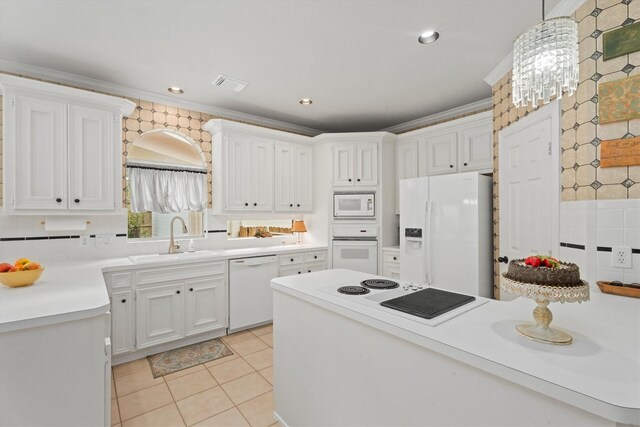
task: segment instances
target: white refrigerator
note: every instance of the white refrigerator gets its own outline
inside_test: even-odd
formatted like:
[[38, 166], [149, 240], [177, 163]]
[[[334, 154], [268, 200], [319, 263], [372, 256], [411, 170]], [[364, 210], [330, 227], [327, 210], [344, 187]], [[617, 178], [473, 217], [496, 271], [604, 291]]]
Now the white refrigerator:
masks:
[[400, 180], [400, 280], [423, 283], [446, 290], [491, 298], [493, 297], [492, 238], [492, 178], [473, 172]]

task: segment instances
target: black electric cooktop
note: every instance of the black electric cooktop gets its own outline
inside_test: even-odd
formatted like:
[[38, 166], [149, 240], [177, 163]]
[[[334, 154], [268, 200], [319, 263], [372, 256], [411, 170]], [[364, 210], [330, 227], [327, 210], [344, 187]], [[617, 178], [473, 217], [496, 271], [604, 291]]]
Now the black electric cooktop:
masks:
[[443, 314], [474, 301], [476, 297], [451, 292], [432, 288], [428, 288], [379, 303], [383, 306], [427, 319], [432, 319]]

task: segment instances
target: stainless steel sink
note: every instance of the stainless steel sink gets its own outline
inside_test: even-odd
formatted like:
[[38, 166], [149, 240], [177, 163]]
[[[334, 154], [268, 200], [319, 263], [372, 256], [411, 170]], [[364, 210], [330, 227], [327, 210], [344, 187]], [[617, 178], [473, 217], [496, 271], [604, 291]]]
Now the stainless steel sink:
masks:
[[185, 261], [195, 259], [213, 256], [214, 252], [206, 250], [201, 251], [176, 253], [171, 254], [167, 253], [163, 253], [146, 255], [129, 256], [129, 259], [135, 264], [158, 262], [176, 261], [185, 260]]

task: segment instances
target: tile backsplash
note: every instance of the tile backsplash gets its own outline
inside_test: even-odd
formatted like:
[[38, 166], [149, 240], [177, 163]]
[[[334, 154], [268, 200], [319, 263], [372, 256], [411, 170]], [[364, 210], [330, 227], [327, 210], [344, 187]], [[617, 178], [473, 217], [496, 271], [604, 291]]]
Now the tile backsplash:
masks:
[[[612, 200], [569, 202], [561, 202], [560, 215], [560, 258], [564, 260], [574, 262], [580, 266], [582, 277], [592, 285], [598, 280], [612, 281], [617, 280], [628, 283], [640, 283], [640, 200], [628, 199], [630, 200]], [[611, 248], [621, 246], [631, 248], [631, 268], [625, 268], [613, 267], [613, 261], [614, 253]]]

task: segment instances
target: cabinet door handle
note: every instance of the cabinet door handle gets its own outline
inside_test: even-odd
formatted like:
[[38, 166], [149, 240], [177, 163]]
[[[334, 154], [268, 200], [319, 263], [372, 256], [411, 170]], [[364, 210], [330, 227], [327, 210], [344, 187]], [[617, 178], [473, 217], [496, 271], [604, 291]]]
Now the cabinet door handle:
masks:
[[181, 293], [179, 289], [178, 291], [177, 289], [176, 294], [180, 294]]
[[78, 198], [74, 199], [74, 201], [76, 204], [80, 203], [80, 199], [76, 199]]
[[465, 162], [464, 165], [465, 166], [467, 166], [469, 164]]
[[245, 206], [249, 206], [249, 204], [247, 203], [245, 203]]
[[290, 207], [293, 207], [293, 204], [290, 204]]
[[300, 207], [300, 204], [297, 204], [297, 207]]
[[311, 270], [308, 270], [308, 273], [311, 273]]
[[450, 165], [450, 168], [453, 168], [454, 166], [455, 165]]
[[63, 202], [62, 201], [62, 199], [60, 198], [56, 198], [56, 202], [59, 203]]
[[301, 274], [301, 271], [298, 271], [298, 274]]
[[314, 259], [317, 259], [319, 257], [316, 255], [314, 255]]
[[122, 303], [126, 303], [126, 299], [122, 299], [121, 302]]
[[256, 207], [257, 205], [257, 203], [253, 203], [253, 206]]
[[357, 182], [360, 182], [362, 180], [359, 178], [358, 177]]
[[194, 289], [192, 288], [190, 288], [189, 291], [193, 292]]
[[294, 262], [294, 259], [292, 258], [289, 260], [292, 262]]
[[349, 177], [348, 182], [352, 182], [352, 179], [350, 178]]
[[397, 257], [394, 256], [393, 259], [394, 261], [397, 260]]

